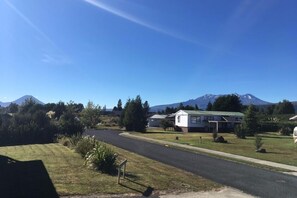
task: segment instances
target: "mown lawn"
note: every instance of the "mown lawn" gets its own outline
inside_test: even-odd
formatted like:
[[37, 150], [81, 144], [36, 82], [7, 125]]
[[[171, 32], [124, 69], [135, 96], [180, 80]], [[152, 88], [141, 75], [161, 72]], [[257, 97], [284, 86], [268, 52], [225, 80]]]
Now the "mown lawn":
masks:
[[[173, 142], [190, 145], [198, 147], [210, 149], [240, 155], [260, 159], [281, 163], [291, 165], [297, 166], [297, 146], [293, 142], [292, 136], [282, 136], [277, 133], [269, 133], [259, 134], [262, 138], [264, 144], [263, 146], [267, 151], [267, 153], [259, 153], [255, 152], [254, 137], [248, 137], [245, 139], [238, 139], [234, 134], [228, 133], [218, 133], [219, 136], [223, 136], [228, 142], [227, 144], [213, 142], [212, 133], [188, 133], [166, 132], [160, 130], [154, 129], [156, 130], [149, 131], [149, 133], [134, 133], [137, 135], [143, 136], [151, 138]], [[176, 137], [179, 137], [179, 140], [176, 140]]]
[[133, 193], [144, 194], [150, 191], [157, 192], [163, 191], [170, 192], [202, 191], [220, 188], [220, 185], [200, 177], [178, 169], [157, 162], [115, 147], [111, 147], [119, 154], [120, 159], [127, 159], [127, 179], [122, 181], [122, 186], [116, 183], [118, 177], [105, 174], [88, 169], [84, 166], [84, 162], [80, 155], [76, 153], [72, 150], [59, 144], [36, 144], [34, 145], [11, 146], [5, 147], [0, 147], [0, 155], [5, 156], [20, 161], [24, 161], [41, 160], [43, 163], [56, 190], [59, 195], [76, 195], [99, 194], [112, 194]]

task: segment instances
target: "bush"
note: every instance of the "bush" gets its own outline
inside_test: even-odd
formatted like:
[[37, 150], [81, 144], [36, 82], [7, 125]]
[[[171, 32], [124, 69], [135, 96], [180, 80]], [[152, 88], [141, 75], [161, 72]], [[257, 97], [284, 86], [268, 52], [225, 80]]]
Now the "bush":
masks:
[[217, 132], [213, 132], [212, 135], [214, 143], [216, 139], [218, 137], [218, 133]]
[[86, 157], [86, 154], [92, 150], [96, 145], [96, 141], [97, 142], [95, 138], [94, 137], [86, 136], [82, 138], [77, 142], [75, 149], [75, 151], [81, 155], [82, 157]]
[[70, 111], [68, 111], [63, 113], [59, 120], [59, 127], [60, 133], [67, 135], [82, 134], [83, 132], [83, 126], [81, 122], [79, 120], [75, 115], [76, 114]]
[[284, 126], [279, 130], [279, 134], [289, 136], [293, 131], [294, 130], [290, 127], [288, 126]]
[[255, 142], [254, 142], [256, 149], [256, 151], [260, 150], [263, 145], [262, 139], [257, 133], [255, 136]]
[[97, 142], [95, 146], [91, 151], [87, 153], [86, 157], [86, 161], [85, 164], [92, 168], [93, 168], [102, 172], [111, 174], [115, 172], [116, 170], [116, 161], [117, 155], [109, 148], [105, 145]]
[[166, 119], [162, 119], [160, 122], [160, 127], [162, 127], [166, 132], [167, 128], [172, 127], [173, 127], [173, 123], [170, 121]]
[[267, 122], [261, 122], [260, 124], [259, 131], [262, 132], [279, 132], [282, 128], [287, 127], [291, 128], [292, 130], [295, 126], [295, 123], [294, 122], [282, 121], [276, 122], [268, 121], [270, 122], [265, 121]]
[[234, 130], [235, 135], [236, 133], [237, 138], [244, 139], [246, 138], [246, 132], [245, 128], [241, 125], [237, 125]]
[[58, 136], [57, 134], [56, 141], [56, 142], [62, 144], [64, 146], [70, 147], [70, 142], [69, 137], [68, 137], [64, 135], [59, 134]]
[[78, 134], [73, 135], [69, 137], [70, 145], [72, 147], [76, 147], [79, 141], [82, 141], [80, 140], [84, 138], [82, 136], [79, 132]]
[[66, 146], [70, 148], [75, 148], [80, 140], [82, 139], [82, 136], [79, 134], [74, 135], [70, 136], [66, 136], [62, 134], [58, 134], [60, 135], [57, 135], [56, 142], [57, 142], [63, 145], [64, 146]]
[[259, 131], [262, 132], [275, 132], [279, 130], [280, 128], [279, 124], [274, 122], [260, 122], [259, 127]]

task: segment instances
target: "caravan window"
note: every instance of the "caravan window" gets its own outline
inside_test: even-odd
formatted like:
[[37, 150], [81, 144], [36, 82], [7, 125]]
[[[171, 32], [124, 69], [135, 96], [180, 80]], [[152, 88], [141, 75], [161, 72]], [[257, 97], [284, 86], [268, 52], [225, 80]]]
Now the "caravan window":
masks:
[[191, 116], [191, 123], [194, 124], [202, 122], [201, 121], [201, 117], [199, 116]]

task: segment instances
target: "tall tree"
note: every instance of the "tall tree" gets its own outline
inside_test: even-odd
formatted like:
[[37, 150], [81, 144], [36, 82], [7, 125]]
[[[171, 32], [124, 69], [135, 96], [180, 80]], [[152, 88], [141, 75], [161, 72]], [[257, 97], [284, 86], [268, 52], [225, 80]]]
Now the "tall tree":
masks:
[[72, 109], [70, 110], [78, 114], [79, 113], [84, 109], [84, 108], [83, 104], [79, 103], [73, 103], [75, 102], [71, 100], [71, 102], [70, 100], [67, 104], [67, 108], [66, 106], [67, 109]]
[[255, 135], [253, 134], [257, 133], [258, 128], [259, 124], [258, 126], [258, 120], [256, 116], [256, 109], [254, 105], [250, 105], [247, 110], [244, 118], [244, 128], [249, 135]]
[[149, 106], [148, 101], [145, 101], [143, 104], [143, 106], [144, 116], [147, 117], [149, 112], [150, 107]]
[[183, 103], [180, 103], [178, 109], [179, 110], [184, 110], [185, 107], [184, 107]]
[[212, 110], [217, 111], [225, 111], [240, 112], [242, 109], [242, 105], [240, 100], [239, 97], [233, 94], [231, 95], [221, 96], [217, 98], [213, 104]]
[[146, 128], [147, 122], [147, 115], [149, 108], [148, 102], [147, 101], [143, 104], [140, 96], [138, 95], [135, 99], [129, 100], [131, 99], [128, 100], [123, 111], [122, 121], [122, 125], [125, 126], [126, 130], [129, 131], [133, 131], [144, 132]]
[[212, 103], [209, 101], [207, 105], [206, 111], [207, 109], [207, 111], [211, 111], [213, 107]]
[[11, 103], [8, 107], [8, 112], [11, 113], [17, 113], [18, 111], [18, 105], [15, 103]]
[[100, 117], [101, 107], [99, 105], [95, 105], [93, 102], [89, 101], [87, 105], [83, 110], [81, 113], [81, 119], [84, 125], [88, 128], [94, 128], [100, 121]]
[[131, 99], [128, 99], [125, 105], [123, 110], [122, 111], [120, 116], [119, 125], [121, 128], [126, 127], [125, 125], [126, 125], [124, 121], [125, 116], [126, 112], [126, 111], [128, 108], [131, 102]]
[[121, 99], [119, 99], [117, 105], [117, 110], [120, 111], [122, 110], [122, 103]]
[[197, 104], [195, 104], [195, 106], [194, 110], [199, 110], [199, 108]]
[[59, 125], [60, 133], [70, 135], [78, 134], [82, 134], [83, 130], [83, 125], [80, 121], [76, 116], [74, 111], [72, 110], [74, 109], [69, 109], [65, 111], [64, 111], [62, 115], [60, 117], [59, 121]]
[[58, 102], [55, 106], [53, 110], [55, 112], [55, 116], [58, 120], [62, 114], [66, 111], [66, 107], [64, 102], [60, 101], [61, 102]]
[[26, 113], [30, 113], [28, 112], [32, 113], [32, 110], [31, 110], [36, 103], [33, 99], [32, 101], [32, 98], [28, 98], [30, 99], [25, 99], [27, 100], [23, 103], [25, 104], [22, 104], [20, 108], [20, 112], [24, 114]]
[[274, 114], [295, 114], [295, 110], [293, 104], [287, 100], [283, 100], [283, 101], [278, 103], [275, 107], [274, 110]]

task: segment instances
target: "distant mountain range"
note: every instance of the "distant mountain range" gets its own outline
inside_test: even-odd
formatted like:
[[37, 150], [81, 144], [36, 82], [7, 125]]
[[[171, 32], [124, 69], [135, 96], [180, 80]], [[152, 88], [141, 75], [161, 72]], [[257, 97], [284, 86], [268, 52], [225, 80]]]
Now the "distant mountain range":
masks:
[[[219, 97], [225, 95], [220, 95], [206, 94], [206, 95], [199, 97], [198, 98], [189, 100], [184, 102], [170, 104], [160, 105], [154, 106], [150, 108], [151, 113], [152, 112], [156, 112], [161, 111], [166, 109], [166, 107], [170, 107], [170, 108], [174, 107], [174, 108], [179, 106], [180, 104], [181, 103], [185, 106], [187, 105], [192, 106], [198, 105], [199, 109], [206, 109], [207, 105], [209, 102], [214, 103], [215, 100]], [[262, 100], [256, 97], [251, 94], [243, 94], [245, 95], [234, 94], [237, 95], [240, 99], [242, 104], [245, 105], [251, 105], [249, 104], [258, 105], [267, 105], [272, 104], [272, 103]]]
[[10, 105], [11, 103], [15, 103], [19, 105], [22, 105], [25, 101], [30, 99], [31, 98], [35, 103], [40, 104], [45, 104], [36, 98], [30, 95], [26, 95], [18, 99], [11, 102], [1, 102], [0, 100], [0, 106], [2, 107], [6, 107]]
[[[151, 112], [156, 112], [161, 111], [166, 109], [166, 107], [178, 107], [181, 103], [185, 106], [190, 105], [188, 106], [193, 106], [197, 105], [200, 109], [206, 109], [207, 105], [209, 102], [214, 103], [214, 102], [218, 97], [223, 96], [228, 94], [220, 95], [206, 94], [206, 95], [193, 99], [183, 102], [169, 104], [153, 106], [150, 109]], [[271, 105], [274, 104], [260, 99], [256, 97], [251, 94], [243, 94], [245, 95], [234, 94], [239, 97], [243, 105], [248, 105], [252, 104], [258, 106], [262, 106]], [[38, 104], [45, 104], [39, 100], [38, 99], [31, 95], [26, 95], [24, 96], [11, 102], [1, 102], [0, 100], [0, 107], [6, 107], [10, 105], [11, 103], [15, 103], [19, 105], [23, 104], [26, 100], [31, 99]], [[295, 101], [291, 103], [294, 105], [296, 111], [297, 113], [297, 101]]]

